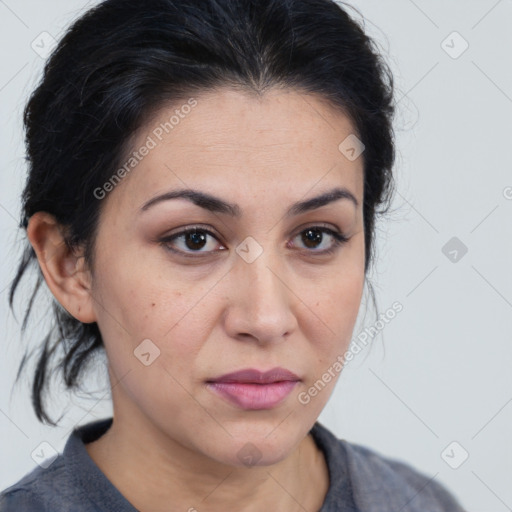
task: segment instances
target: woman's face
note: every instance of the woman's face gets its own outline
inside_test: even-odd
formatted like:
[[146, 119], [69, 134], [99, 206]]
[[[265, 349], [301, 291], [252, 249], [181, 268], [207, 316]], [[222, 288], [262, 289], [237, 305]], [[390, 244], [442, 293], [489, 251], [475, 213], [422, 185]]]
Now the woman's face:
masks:
[[[350, 148], [355, 130], [347, 118], [315, 97], [288, 90], [271, 90], [260, 99], [225, 87], [163, 110], [139, 132], [126, 161], [125, 177], [105, 196], [96, 245], [96, 262], [92, 289], [93, 307], [109, 358], [115, 417], [143, 436], [150, 429], [161, 438], [228, 465], [272, 464], [286, 457], [308, 433], [330, 396], [339, 373], [339, 358], [348, 348], [360, 304], [364, 282], [363, 161]], [[249, 368], [263, 372], [278, 367], [294, 373], [298, 380], [264, 385], [247, 382], [252, 375], [238, 375], [238, 383], [217, 380], [224, 375]], [[185, 197], [154, 199], [187, 189], [216, 198], [196, 202]], [[308, 200], [340, 188], [346, 192], [331, 201], [312, 204]], [[339, 246], [331, 232], [344, 234], [349, 240]], [[269, 379], [276, 382], [286, 377], [275, 374]], [[196, 234], [179, 234], [196, 226]], [[307, 391], [317, 382], [317, 391]], [[291, 207], [298, 202], [307, 207]]]

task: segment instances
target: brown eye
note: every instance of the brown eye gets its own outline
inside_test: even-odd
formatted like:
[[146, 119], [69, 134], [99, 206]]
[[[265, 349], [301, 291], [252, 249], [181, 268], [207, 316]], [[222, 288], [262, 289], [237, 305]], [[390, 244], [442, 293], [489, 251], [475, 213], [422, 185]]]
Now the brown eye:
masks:
[[197, 231], [192, 232], [188, 232], [182, 236], [184, 236], [184, 242], [187, 248], [193, 250], [198, 250], [202, 249], [205, 245], [207, 240], [208, 235], [203, 232]]
[[185, 256], [203, 256], [219, 251], [215, 249], [219, 244], [222, 247], [213, 233], [203, 228], [193, 227], [160, 239], [160, 242], [169, 252], [180, 253]]
[[302, 232], [302, 240], [308, 248], [317, 248], [317, 245], [321, 244], [323, 240], [323, 232], [318, 229], [308, 229]]
[[326, 227], [317, 226], [313, 226], [307, 228], [298, 234], [295, 238], [300, 238], [300, 241], [306, 249], [311, 249], [307, 252], [322, 254], [326, 254], [334, 252], [336, 249], [348, 240], [344, 235]]

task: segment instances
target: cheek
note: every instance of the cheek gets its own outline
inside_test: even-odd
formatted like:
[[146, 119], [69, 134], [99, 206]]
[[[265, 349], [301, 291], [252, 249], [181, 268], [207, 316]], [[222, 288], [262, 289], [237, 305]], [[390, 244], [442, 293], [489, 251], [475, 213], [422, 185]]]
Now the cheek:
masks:
[[336, 354], [349, 345], [361, 303], [364, 286], [364, 262], [357, 259], [350, 261], [346, 259], [337, 272], [330, 271], [327, 275], [318, 280], [316, 287], [304, 286], [299, 295], [306, 305], [311, 305], [311, 313], [308, 321], [305, 315], [303, 328], [305, 332], [309, 332], [308, 339], [317, 340], [317, 347], [319, 354], [331, 359]]
[[137, 358], [137, 354], [142, 351], [158, 354], [158, 364], [179, 373], [191, 364], [208, 331], [208, 319], [213, 315], [201, 298], [208, 292], [208, 285], [204, 283], [191, 283], [182, 277], [165, 275], [165, 270], [153, 265], [148, 265], [141, 251], [137, 259], [137, 250], [129, 250], [129, 258], [119, 254], [114, 258], [98, 260], [97, 271], [95, 277], [94, 300], [99, 326], [110, 360], [119, 366], [118, 370], [125, 372], [132, 368], [136, 368], [142, 363]]
[[[168, 416], [159, 407], [169, 406], [169, 415], [173, 411], [178, 420], [177, 409], [189, 412], [179, 412], [179, 417], [189, 415], [195, 406], [187, 392], [197, 356], [205, 336], [205, 323], [194, 317], [194, 312], [201, 309], [200, 305], [192, 307], [198, 300], [178, 289], [174, 289], [160, 279], [150, 279], [147, 274], [140, 275], [124, 270], [120, 264], [114, 273], [100, 277], [102, 284], [98, 293], [108, 305], [108, 310], [100, 307], [98, 324], [104, 341], [109, 362], [115, 377], [113, 382], [123, 379], [117, 391], [117, 400], [126, 403], [124, 396], [151, 415], [161, 415], [164, 419]], [[179, 408], [179, 404], [186, 404], [191, 407]]]
[[320, 303], [316, 310], [317, 316], [323, 320], [324, 326], [318, 328], [317, 335], [312, 338], [318, 340], [315, 349], [317, 356], [318, 363], [317, 368], [317, 373], [323, 373], [325, 369], [330, 367], [338, 357], [343, 355], [349, 347], [353, 334], [355, 324], [359, 310], [360, 302], [360, 284], [356, 283], [353, 288], [347, 286], [344, 289], [344, 295], [339, 293], [328, 296], [324, 299]]
[[310, 315], [308, 338], [310, 343], [309, 350], [310, 371], [307, 380], [301, 388], [297, 397], [298, 401], [311, 418], [317, 418], [325, 406], [335, 386], [343, 371], [343, 361], [351, 341], [359, 310], [364, 282], [364, 277], [363, 273], [355, 273], [340, 274], [337, 279], [333, 279], [322, 291], [321, 297], [317, 297], [313, 311], [317, 318], [313, 322]]

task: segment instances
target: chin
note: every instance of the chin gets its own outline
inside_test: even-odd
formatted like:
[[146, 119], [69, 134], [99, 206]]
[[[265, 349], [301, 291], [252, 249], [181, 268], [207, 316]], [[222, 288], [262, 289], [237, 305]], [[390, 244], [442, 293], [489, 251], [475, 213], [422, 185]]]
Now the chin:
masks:
[[231, 466], [252, 468], [253, 467], [271, 466], [278, 463], [287, 458], [293, 451], [302, 439], [294, 437], [287, 429], [283, 428], [279, 435], [269, 435], [270, 433], [275, 434], [276, 430], [275, 427], [257, 429], [250, 429], [252, 433], [248, 434], [247, 430], [235, 434], [232, 432], [233, 437], [221, 446], [222, 453], [217, 452], [215, 458], [222, 462]]

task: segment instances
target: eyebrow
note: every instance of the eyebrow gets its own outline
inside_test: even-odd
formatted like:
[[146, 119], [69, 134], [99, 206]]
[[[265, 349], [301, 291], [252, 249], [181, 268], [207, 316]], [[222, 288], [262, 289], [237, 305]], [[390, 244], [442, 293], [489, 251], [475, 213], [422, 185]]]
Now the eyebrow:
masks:
[[[198, 190], [190, 189], [183, 189], [171, 191], [157, 196], [144, 203], [140, 210], [142, 212], [146, 211], [155, 205], [164, 201], [175, 199], [185, 199], [204, 209], [209, 211], [228, 215], [238, 218], [242, 216], [242, 211], [239, 205], [231, 203], [207, 193]], [[348, 189], [338, 187], [327, 191], [315, 197], [292, 204], [286, 212], [285, 217], [289, 217], [307, 212], [321, 207], [336, 201], [344, 199], [352, 202], [357, 209], [359, 202], [354, 195]]]

